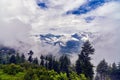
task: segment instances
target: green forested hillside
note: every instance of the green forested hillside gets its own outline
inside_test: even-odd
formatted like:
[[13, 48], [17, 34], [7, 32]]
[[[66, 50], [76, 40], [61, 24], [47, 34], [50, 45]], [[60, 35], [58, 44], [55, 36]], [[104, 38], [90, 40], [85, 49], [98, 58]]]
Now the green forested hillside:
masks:
[[[62, 54], [58, 57], [60, 58], [55, 58], [57, 57], [50, 54], [48, 55], [42, 55], [38, 57], [35, 57], [33, 58], [34, 53], [31, 49], [28, 54], [28, 58], [25, 57], [25, 55], [17, 52], [5, 51], [1, 50], [0, 53], [0, 80], [93, 80], [94, 78], [94, 72], [93, 68], [94, 68], [93, 64], [91, 63], [91, 59], [90, 55], [93, 55], [95, 50], [94, 49], [91, 45], [89, 41], [88, 41], [84, 43], [80, 54], [78, 54], [78, 58], [75, 63], [76, 64], [71, 64], [71, 61], [68, 54]], [[112, 65], [110, 65], [104, 60], [102, 60], [98, 65], [96, 70], [97, 74], [96, 75], [95, 80], [120, 80], [120, 64], [116, 65], [114, 62]]]
[[93, 78], [93, 74], [94, 74], [93, 70], [93, 66], [91, 62], [90, 63], [91, 58], [90, 55], [94, 54], [94, 49], [91, 45], [89, 41], [87, 41], [83, 46], [80, 54], [78, 54], [78, 58], [76, 62], [75, 61], [75, 65], [71, 64], [71, 61], [68, 54], [62, 54], [58, 57], [60, 58], [55, 58], [57, 57], [50, 54], [48, 55], [42, 55], [39, 57], [33, 58], [34, 51], [33, 53], [32, 49], [28, 54], [28, 58], [26, 58], [24, 54], [16, 53], [18, 52], [13, 53], [9, 51], [0, 51], [0, 79], [3, 80], [92, 80]]
[[15, 64], [1, 65], [0, 66], [0, 80], [87, 80], [87, 79], [84, 74], [77, 75], [77, 73], [72, 71], [72, 72], [69, 73], [69, 78], [65, 72], [61, 72], [59, 73], [53, 70], [49, 70], [44, 67], [37, 65], [26, 62], [24, 63], [19, 65]]

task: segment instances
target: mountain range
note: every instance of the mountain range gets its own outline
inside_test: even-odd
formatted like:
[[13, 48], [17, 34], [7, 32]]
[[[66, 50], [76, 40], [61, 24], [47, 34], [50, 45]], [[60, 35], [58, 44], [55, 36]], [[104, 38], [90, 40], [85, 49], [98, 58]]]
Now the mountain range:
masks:
[[57, 45], [60, 49], [59, 52], [62, 53], [79, 53], [82, 45], [86, 40], [90, 40], [93, 44], [97, 38], [97, 36], [96, 38], [97, 33], [85, 32], [81, 32], [77, 33], [69, 34], [64, 34], [60, 35], [48, 33], [49, 34], [44, 34], [36, 35], [36, 38], [37, 36], [43, 46], [46, 46], [46, 44], [49, 45], [56, 46], [57, 48]]

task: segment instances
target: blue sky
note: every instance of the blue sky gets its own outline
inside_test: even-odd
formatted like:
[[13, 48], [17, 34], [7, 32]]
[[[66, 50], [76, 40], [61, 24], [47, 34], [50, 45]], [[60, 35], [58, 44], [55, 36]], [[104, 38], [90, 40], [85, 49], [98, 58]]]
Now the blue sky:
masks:
[[38, 4], [39, 7], [40, 5], [40, 8], [44, 8], [42, 9], [48, 8], [46, 4], [44, 2], [40, 2], [36, 4]]
[[118, 1], [116, 0], [88, 0], [87, 2], [81, 5], [77, 8], [74, 9], [67, 12], [67, 14], [71, 14], [78, 15], [85, 14], [91, 11], [97, 9], [95, 8], [99, 8], [99, 7], [104, 5], [106, 3], [114, 1]]
[[[66, 14], [71, 14], [78, 15], [85, 14], [91, 11], [97, 9], [95, 8], [99, 8], [99, 7], [104, 5], [106, 3], [116, 1], [120, 1], [118, 0], [87, 0], [86, 2], [82, 4], [77, 7], [76, 7], [72, 10], [67, 11]], [[42, 9], [47, 8], [48, 8], [47, 3], [46, 1], [40, 1], [42, 0], [38, 1], [37, 5], [38, 4], [39, 7], [40, 5], [40, 8], [44, 8]]]
[[108, 1], [105, 0], [88, 0], [87, 2], [81, 5], [77, 8], [73, 10], [67, 12], [67, 14], [73, 14], [77, 15], [86, 14], [86, 13], [95, 9], [103, 5]]
[[[103, 6], [104, 4], [112, 2], [117, 2], [118, 1], [119, 3], [119, 0], [86, 0], [85, 2], [81, 4], [76, 7], [75, 7], [71, 10], [66, 11], [65, 14], [68, 15], [72, 14], [73, 15], [79, 15], [77, 16], [84, 14], [86, 14], [92, 11], [93, 11], [98, 8]], [[37, 5], [38, 3], [38, 6], [42, 9], [46, 9], [50, 7], [48, 7], [50, 2], [51, 1], [44, 1], [38, 0]], [[84, 18], [83, 19], [88, 23], [89, 23], [93, 20], [95, 19], [95, 15], [93, 16], [88, 16]]]

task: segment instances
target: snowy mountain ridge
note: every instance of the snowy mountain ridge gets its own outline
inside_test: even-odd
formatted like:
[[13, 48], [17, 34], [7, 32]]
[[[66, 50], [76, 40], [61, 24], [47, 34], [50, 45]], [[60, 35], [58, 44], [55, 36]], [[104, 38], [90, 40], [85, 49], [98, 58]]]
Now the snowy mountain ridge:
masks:
[[59, 46], [60, 48], [60, 52], [63, 53], [78, 53], [80, 50], [80, 48], [82, 45], [86, 40], [90, 40], [92, 43], [96, 38], [97, 40], [97, 33], [85, 32], [78, 32], [80, 33], [67, 34], [59, 35], [48, 33], [50, 34], [41, 34], [36, 36], [37, 38], [38, 36], [38, 38], [43, 45], [46, 44], [54, 46]]

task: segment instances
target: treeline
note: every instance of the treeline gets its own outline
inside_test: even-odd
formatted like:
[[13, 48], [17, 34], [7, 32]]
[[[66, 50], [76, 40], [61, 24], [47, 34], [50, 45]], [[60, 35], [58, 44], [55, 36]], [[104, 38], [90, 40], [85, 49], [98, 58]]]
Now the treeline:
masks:
[[[23, 71], [27, 69], [28, 70], [24, 77], [25, 78], [27, 78], [24, 80], [92, 80], [93, 78], [94, 73], [93, 68], [93, 64], [91, 63], [91, 59], [90, 55], [94, 54], [94, 49], [90, 43], [89, 41], [86, 41], [83, 45], [82, 49], [80, 54], [78, 54], [78, 58], [76, 62], [75, 61], [75, 65], [71, 64], [71, 62], [69, 56], [66, 54], [61, 55], [59, 59], [58, 60], [55, 56], [51, 55], [42, 55], [39, 57], [33, 58], [34, 51], [33, 53], [32, 49], [28, 54], [29, 55], [28, 58], [25, 58], [25, 55], [23, 54], [20, 55], [19, 53], [14, 54], [10, 53], [5, 55], [4, 53], [0, 53], [0, 64], [3, 64], [8, 66], [12, 66], [14, 65], [9, 65], [12, 63], [17, 65], [21, 67], [22, 69], [23, 67]], [[51, 79], [44, 79], [47, 78], [49, 76], [53, 76], [55, 78], [54, 74], [55, 75], [56, 73], [57, 77], [62, 76], [63, 79], [59, 78], [61, 79], [54, 79], [50, 77], [49, 78]], [[37, 79], [31, 78], [30, 77], [32, 76], [35, 75], [34, 78], [36, 75]], [[44, 75], [40, 76], [43, 72], [45, 75], [43, 79], [41, 77]], [[7, 73], [7, 70], [5, 70], [2, 66], [3, 70], [4, 71], [6, 71]], [[51, 75], [51, 70], [54, 73], [52, 74]], [[9, 72], [13, 72], [11, 71], [9, 71], [9, 69], [8, 72]], [[45, 69], [42, 69], [43, 67]], [[29, 66], [28, 64], [29, 62]], [[41, 66], [42, 68], [40, 68]]]
[[13, 64], [0, 65], [0, 80], [89, 80], [83, 75], [85, 74], [82, 74], [78, 75], [77, 73], [73, 71], [69, 73], [69, 78], [65, 72], [61, 72], [59, 73], [53, 70], [49, 70], [42, 66], [34, 64], [27, 62], [24, 63], [19, 64], [15, 64], [11, 63]]
[[[90, 43], [89, 41], [86, 41], [81, 49], [81, 53], [79, 55], [78, 53], [78, 58], [73, 66], [73, 63], [72, 65], [68, 54], [63, 54], [58, 58], [50, 54], [48, 55], [42, 55], [38, 57], [34, 58], [33, 57], [34, 53], [31, 49], [28, 54], [28, 57], [27, 57], [23, 54], [16, 53], [16, 52], [5, 49], [6, 50], [0, 50], [0, 80], [37, 80], [93, 80], [94, 72], [93, 68], [94, 68], [93, 64], [91, 63], [91, 59], [90, 55], [93, 55], [95, 50], [94, 49]], [[120, 80], [120, 63], [118, 64], [115, 63], [111, 64], [111, 65], [106, 62], [105, 59], [101, 61], [100, 62], [96, 68], [96, 73], [95, 80]], [[4, 76], [4, 77], [1, 76], [5, 75]], [[12, 75], [16, 76], [14, 77]], [[6, 78], [8, 79], [3, 79]], [[7, 78], [8, 77], [10, 78]]]
[[96, 71], [97, 72], [95, 80], [120, 80], [120, 63], [118, 64], [114, 63], [109, 65], [105, 60], [105, 59], [101, 61], [98, 65]]

